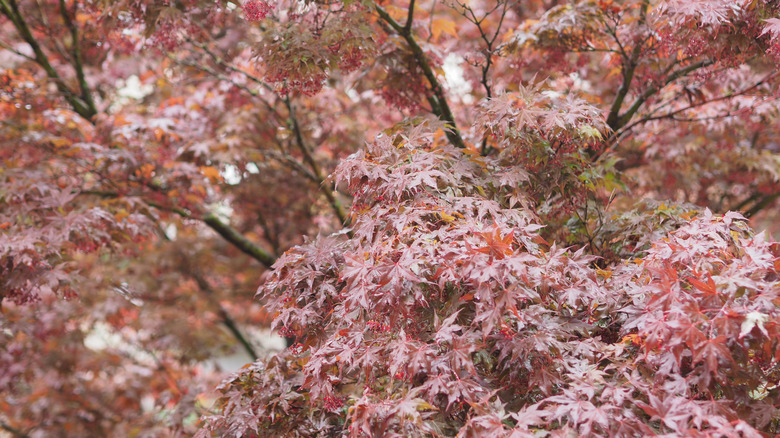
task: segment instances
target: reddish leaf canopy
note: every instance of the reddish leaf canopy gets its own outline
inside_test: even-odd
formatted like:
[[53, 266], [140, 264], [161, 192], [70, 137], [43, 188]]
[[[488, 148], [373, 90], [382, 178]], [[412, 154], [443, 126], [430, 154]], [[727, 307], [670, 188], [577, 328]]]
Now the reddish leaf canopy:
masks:
[[[780, 174], [780, 5], [772, 0], [370, 1], [188, 1], [0, 0], [0, 428], [14, 436], [354, 436], [771, 436], [780, 430], [780, 245], [753, 229], [776, 228]], [[291, 347], [276, 355], [260, 350], [258, 329], [270, 326], [289, 339]], [[239, 350], [251, 364], [229, 377], [214, 362]]]

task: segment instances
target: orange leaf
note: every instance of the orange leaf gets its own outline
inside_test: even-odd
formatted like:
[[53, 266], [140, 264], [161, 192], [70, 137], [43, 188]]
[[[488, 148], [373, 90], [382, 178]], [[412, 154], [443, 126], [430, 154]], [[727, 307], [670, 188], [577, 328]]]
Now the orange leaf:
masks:
[[141, 166], [136, 172], [140, 177], [146, 179], [150, 179], [152, 176], [152, 172], [154, 171], [155, 167], [153, 164], [147, 163]]
[[451, 223], [456, 220], [456, 217], [453, 215], [448, 214], [445, 212], [440, 212], [438, 213], [442, 220], [447, 223]]
[[432, 35], [434, 40], [438, 40], [439, 37], [443, 32], [452, 36], [457, 36], [456, 30], [456, 26], [454, 22], [446, 19], [436, 19], [431, 22], [431, 29]]
[[641, 346], [643, 342], [642, 338], [639, 335], [635, 334], [631, 334], [624, 336], [621, 341], [622, 343], [627, 344], [631, 344], [637, 346]]
[[201, 166], [200, 169], [201, 173], [209, 179], [213, 184], [222, 180], [219, 170], [212, 166]]
[[611, 278], [612, 274], [612, 271], [608, 270], [597, 269], [596, 271], [599, 276], [605, 279], [607, 279]]
[[398, 21], [405, 19], [408, 15], [408, 11], [391, 5], [385, 7], [386, 12], [395, 20]]
[[701, 291], [706, 293], [708, 295], [717, 295], [717, 287], [712, 279], [708, 274], [708, 280], [706, 283], [699, 280], [695, 278], [689, 278], [688, 281], [695, 287]]

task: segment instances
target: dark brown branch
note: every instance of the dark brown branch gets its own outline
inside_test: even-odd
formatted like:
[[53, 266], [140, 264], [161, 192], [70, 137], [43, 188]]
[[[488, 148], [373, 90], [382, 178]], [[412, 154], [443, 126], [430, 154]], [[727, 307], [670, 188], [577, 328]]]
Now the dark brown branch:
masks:
[[623, 70], [623, 81], [618, 91], [607, 118], [607, 124], [614, 132], [618, 129], [617, 125], [620, 119], [619, 115], [623, 102], [629, 91], [638, 62], [639, 56], [641, 52], [641, 44], [637, 43], [632, 52], [630, 58], [626, 59], [626, 63]]
[[769, 194], [759, 198], [757, 202], [750, 208], [745, 211], [744, 214], [745, 217], [750, 218], [754, 216], [760, 212], [774, 203], [780, 196], [780, 191], [775, 193]]
[[214, 307], [218, 309], [218, 312], [223, 323], [233, 336], [239, 342], [250, 357], [255, 361], [259, 358], [259, 356], [252, 345], [246, 337], [242, 334], [235, 321], [229, 314], [225, 308], [216, 298], [216, 293], [206, 279], [201, 274], [198, 270], [189, 265], [189, 261], [185, 259], [189, 269], [188, 273], [195, 281], [200, 289], [207, 297]]
[[20, 438], [29, 438], [28, 434], [20, 430], [15, 428], [4, 422], [0, 422], [0, 429], [2, 429], [10, 433], [15, 437]]
[[265, 105], [269, 111], [277, 117], [277, 119], [282, 119], [274, 107], [260, 95], [257, 91], [250, 88], [246, 85], [238, 82], [229, 77], [224, 75], [217, 71], [207, 66], [202, 65], [195, 62], [176, 59], [172, 54], [167, 54], [168, 58], [175, 63], [179, 65], [194, 68], [208, 74], [221, 81], [229, 83], [237, 88], [242, 90], [257, 99]]
[[[639, 60], [644, 44], [652, 35], [646, 36], [636, 43], [630, 55], [627, 54], [624, 46], [623, 46], [617, 33], [619, 23], [619, 19], [615, 19], [615, 26], [612, 30], [608, 27], [608, 31], [613, 37], [617, 44], [624, 62], [622, 72], [623, 76], [623, 80], [614, 100], [607, 118], [607, 124], [614, 133], [630, 119], [633, 113], [624, 121], [620, 115], [620, 111], [630, 88], [636, 69], [639, 64]], [[643, 1], [639, 18], [642, 23], [645, 23], [649, 6], [649, 1]], [[672, 63], [671, 68], [676, 63]]]
[[302, 163], [292, 156], [283, 152], [271, 150], [261, 150], [260, 154], [278, 161], [282, 164], [297, 172], [299, 172], [309, 180], [315, 183], [320, 184], [322, 181], [308, 168]]
[[[486, 12], [481, 19], [477, 17], [475, 13], [471, 7], [464, 3], [458, 2], [458, 5], [463, 8], [462, 16], [476, 26], [485, 45], [484, 53], [485, 57], [485, 62], [481, 67], [481, 78], [480, 82], [485, 90], [487, 100], [492, 99], [492, 89], [489, 79], [489, 74], [490, 70], [493, 65], [494, 48], [494, 44], [499, 35], [508, 10], [508, 1], [502, 2], [498, 2], [494, 8]], [[488, 16], [498, 9], [499, 5], [504, 7], [499, 18], [496, 29], [491, 38], [483, 27], [482, 24]], [[486, 157], [491, 150], [487, 143], [488, 140], [486, 136], [482, 141], [481, 148], [481, 154]], [[471, 15], [470, 19], [467, 14]]]
[[2, 48], [19, 56], [28, 60], [28, 61], [37, 62], [35, 58], [29, 56], [13, 48], [8, 44], [2, 41], [0, 41], [0, 48]]
[[[193, 40], [188, 38], [187, 41], [202, 50], [218, 65], [225, 69], [242, 75], [249, 80], [258, 84], [268, 91], [275, 93], [275, 90], [263, 80], [238, 68], [227, 62], [208, 48], [205, 44], [201, 44]], [[260, 93], [221, 74], [207, 67], [191, 62], [180, 61], [187, 65], [199, 69], [212, 75], [221, 80], [228, 82], [241, 89], [247, 92], [254, 97], [259, 99], [280, 121], [281, 117], [273, 106], [260, 96]]]
[[[211, 228], [226, 240], [243, 252], [269, 268], [275, 263], [276, 259], [275, 255], [258, 246], [245, 237], [240, 232], [224, 222], [216, 215], [212, 213], [207, 213], [201, 218], [194, 217], [189, 211], [176, 207], [167, 207], [148, 200], [144, 200], [148, 205], [163, 210], [170, 211], [184, 218], [200, 220]], [[155, 184], [147, 184], [147, 187], [153, 190], [161, 192], [165, 190]]]
[[[226, 240], [231, 243], [243, 252], [261, 263], [270, 269], [276, 261], [275, 256], [252, 242], [236, 230], [224, 222], [212, 213], [207, 213], [201, 220]], [[184, 217], [192, 217], [187, 212]], [[179, 212], [176, 213], [181, 215]]]
[[[449, 140], [456, 147], [461, 148], [465, 148], [465, 144], [458, 129], [452, 112], [447, 102], [443, 87], [438, 80], [423, 51], [415, 39], [410, 28], [408, 29], [398, 23], [380, 6], [376, 4], [375, 9], [381, 18], [406, 41], [418, 65], [422, 70], [424, 75], [429, 83], [437, 105], [432, 105], [434, 114], [447, 123], [449, 128], [446, 133]], [[430, 98], [428, 102], [433, 102]]]
[[260, 210], [256, 210], [257, 215], [259, 224], [263, 230], [265, 238], [270, 244], [275, 254], [281, 253], [280, 249], [279, 234], [271, 229], [271, 227]]
[[623, 114], [617, 117], [617, 119], [611, 127], [616, 131], [620, 129], [626, 125], [636, 113], [643, 104], [651, 97], [661, 90], [662, 88], [680, 78], [692, 72], [713, 64], [714, 62], [710, 60], [705, 60], [690, 65], [684, 68], [677, 70], [668, 76], [664, 82], [660, 86], [648, 88], [645, 92], [640, 95], [631, 107]]
[[237, 248], [254, 259], [258, 261], [268, 268], [271, 268], [276, 261], [276, 256], [252, 242], [235, 229], [223, 221], [213, 213], [208, 213], [201, 218], [195, 217], [187, 211], [176, 207], [167, 207], [148, 201], [144, 201], [151, 206], [163, 210], [170, 211], [184, 218], [200, 220], [211, 228], [218, 234]]
[[[646, 117], [636, 121], [624, 127], [624, 132], [639, 124], [645, 123], [653, 120], [657, 120], [667, 118], [671, 118], [680, 113], [715, 102], [726, 100], [743, 95], [757, 88], [767, 82], [773, 77], [778, 75], [780, 72], [773, 72], [768, 75], [754, 84], [744, 89], [737, 92], [724, 95], [686, 106], [666, 113], [661, 115]], [[679, 120], [680, 121], [689, 121], [704, 120], [707, 118], [701, 118], [703, 119]], [[723, 115], [728, 116], [729, 114]]]
[[754, 193], [738, 204], [732, 207], [728, 208], [729, 211], [742, 211], [749, 205], [760, 198], [762, 194], [758, 193]]
[[303, 155], [305, 161], [310, 167], [312, 172], [317, 179], [320, 188], [330, 204], [342, 225], [346, 224], [348, 219], [347, 215], [343, 207], [334, 194], [334, 187], [326, 182], [319, 165], [313, 157], [309, 147], [306, 143], [296, 116], [294, 108], [288, 96], [285, 101], [290, 117], [292, 130], [295, 136], [297, 146]]
[[[211, 228], [226, 240], [243, 252], [264, 265], [270, 269], [276, 260], [276, 256], [264, 249], [258, 246], [249, 240], [238, 231], [224, 222], [211, 212], [200, 218], [194, 216], [189, 212], [181, 208], [165, 206], [148, 200], [143, 200], [146, 204], [160, 210], [172, 212], [186, 219], [200, 220]], [[82, 190], [78, 194], [93, 195], [108, 198], [118, 198], [120, 195], [116, 192], [104, 191], [94, 191]]]
[[[179, 251], [185, 266], [186, 274], [193, 278], [201, 291], [205, 294], [207, 299], [213, 307], [217, 308], [223, 323], [242, 346], [253, 361], [256, 361], [259, 357], [254, 348], [245, 336], [241, 332], [233, 319], [219, 301], [214, 290], [198, 269], [192, 266], [189, 259], [183, 251]], [[166, 241], [172, 241], [158, 223], [159, 232]]]
[[415, 5], [415, 0], [411, 0], [408, 9], [408, 14], [406, 22], [404, 26], [404, 30], [406, 33], [410, 33], [413, 22], [413, 18]]
[[47, 75], [55, 84], [57, 88], [63, 96], [77, 113], [87, 120], [91, 120], [97, 113], [93, 105], [91, 106], [69, 88], [62, 79], [57, 71], [51, 64], [48, 57], [37, 40], [36, 40], [21, 13], [15, 0], [0, 0], [0, 12], [10, 20], [23, 40], [28, 44], [33, 51], [35, 62], [41, 66]]
[[[348, 217], [343, 207], [334, 194], [334, 189], [331, 184], [327, 184], [318, 164], [314, 159], [309, 148], [304, 139], [290, 99], [286, 96], [285, 101], [291, 121], [290, 127], [295, 136], [297, 146], [302, 153], [305, 161], [311, 167], [311, 172], [305, 172], [306, 176], [315, 181], [327, 199], [342, 225], [346, 224]], [[223, 60], [204, 45], [188, 39], [194, 45], [202, 50], [216, 63], [226, 69], [241, 74], [250, 80], [261, 85], [266, 89], [273, 92], [273, 88], [259, 78], [241, 70]], [[260, 98], [259, 93], [222, 75], [208, 67], [184, 61], [177, 61], [189, 66], [199, 69], [221, 80], [227, 81], [249, 93], [256, 98]], [[274, 114], [279, 115], [264, 99], [260, 99]]]
[[242, 75], [248, 79], [260, 85], [267, 90], [274, 92], [273, 88], [261, 79], [240, 69], [225, 61], [219, 56], [212, 51], [205, 45], [188, 38], [187, 41], [205, 52], [217, 64], [229, 70]]
[[68, 12], [65, 4], [65, 0], [59, 0], [60, 12], [66, 25], [70, 31], [73, 56], [73, 65], [79, 85], [81, 98], [85, 103], [92, 114], [97, 114], [97, 110], [94, 103], [90, 89], [85, 76], [83, 65], [83, 61], [79, 39], [78, 28], [74, 22], [75, 18], [75, 10], [78, 4], [74, 2], [74, 10], [72, 15]]

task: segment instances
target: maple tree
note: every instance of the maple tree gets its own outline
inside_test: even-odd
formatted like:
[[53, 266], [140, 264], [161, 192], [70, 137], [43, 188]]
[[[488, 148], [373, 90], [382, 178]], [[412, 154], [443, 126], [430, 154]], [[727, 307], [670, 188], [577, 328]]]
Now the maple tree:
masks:
[[[758, 229], [777, 230], [780, 184], [780, 3], [773, 0], [411, 0], [399, 2], [359, 0], [204, 1], [0, 0], [0, 429], [13, 436], [538, 436], [771, 436], [780, 433], [780, 245]], [[275, 355], [261, 350], [259, 329], [265, 326], [286, 337], [289, 347]], [[238, 351], [254, 362], [228, 376], [214, 360]]]

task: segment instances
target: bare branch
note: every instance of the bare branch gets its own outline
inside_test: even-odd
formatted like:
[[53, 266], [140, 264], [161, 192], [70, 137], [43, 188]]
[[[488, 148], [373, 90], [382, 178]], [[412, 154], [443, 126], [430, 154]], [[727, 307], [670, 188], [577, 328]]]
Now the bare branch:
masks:
[[274, 91], [273, 88], [260, 78], [257, 77], [226, 62], [212, 51], [205, 45], [188, 38], [187, 41], [202, 50], [213, 59], [215, 63], [231, 71], [244, 75], [248, 79], [259, 84], [268, 91]]
[[[780, 73], [776, 71], [770, 74], [748, 87], [735, 93], [731, 93], [686, 106], [666, 113], [661, 115], [645, 117], [625, 126], [621, 131], [627, 131], [637, 125], [646, 123], [653, 120], [657, 120], [667, 118], [672, 118], [676, 115], [686, 111], [712, 103], [725, 100], [744, 95], [767, 82], [772, 78]], [[680, 121], [688, 121], [705, 120], [706, 118], [700, 119], [676, 119]], [[729, 114], [723, 115], [728, 116]]]
[[75, 18], [75, 9], [78, 5], [74, 1], [74, 13], [70, 14], [67, 10], [64, 0], [59, 0], [60, 12], [66, 25], [70, 31], [71, 37], [71, 43], [73, 55], [73, 65], [79, 85], [81, 99], [85, 102], [91, 113], [98, 114], [92, 97], [91, 92], [84, 73], [83, 62], [79, 39], [78, 30], [74, 22]]
[[347, 223], [348, 217], [343, 207], [334, 194], [335, 189], [331, 184], [327, 184], [320, 168], [304, 139], [293, 105], [288, 96], [285, 101], [290, 117], [291, 123], [291, 127], [295, 136], [297, 146], [303, 155], [304, 159], [311, 169], [313, 174], [316, 178], [320, 189], [327, 199], [342, 225]]
[[380, 6], [376, 4], [375, 9], [381, 18], [393, 29], [401, 36], [405, 39], [418, 65], [422, 70], [430, 85], [437, 104], [434, 106], [429, 97], [435, 114], [448, 124], [450, 129], [447, 132], [447, 137], [454, 146], [460, 148], [465, 148], [465, 144], [458, 129], [452, 112], [447, 102], [442, 85], [440, 84], [423, 51], [412, 34], [410, 29], [406, 29], [399, 24]]
[[642, 45], [638, 43], [637, 44], [632, 51], [630, 58], [625, 58], [625, 63], [622, 70], [623, 76], [623, 81], [618, 91], [607, 118], [607, 123], [610, 128], [615, 131], [620, 120], [619, 113], [624, 100], [630, 89], [630, 87], [637, 65], [639, 57], [641, 53]]
[[610, 125], [613, 130], [617, 131], [627, 124], [645, 102], [667, 85], [682, 77], [702, 68], [712, 65], [715, 62], [711, 60], [704, 60], [680, 69], [670, 74], [662, 84], [656, 87], [650, 87], [643, 93], [625, 113], [617, 117], [613, 125]]
[[[201, 217], [197, 217], [188, 211], [174, 206], [167, 206], [145, 199], [139, 196], [146, 204], [159, 210], [168, 211], [176, 214], [183, 218], [188, 219], [198, 220], [204, 223], [237, 248], [243, 252], [270, 269], [276, 261], [276, 256], [252, 242], [235, 229], [223, 221], [213, 213], [208, 213]], [[119, 198], [120, 194], [116, 192], [108, 191], [86, 190], [81, 190], [78, 194], [99, 196], [106, 198]]]
[[2, 41], [0, 41], [0, 48], [2, 48], [11, 52], [21, 57], [33, 62], [37, 62], [35, 58], [29, 56], [13, 48], [8, 44]]
[[216, 293], [209, 283], [198, 269], [190, 265], [189, 260], [183, 255], [188, 268], [187, 274], [194, 279], [197, 284], [199, 289], [203, 292], [211, 303], [218, 311], [223, 323], [233, 336], [242, 346], [249, 356], [255, 361], [260, 358], [250, 341], [243, 335], [234, 319], [230, 315], [225, 307], [220, 303], [216, 297]]
[[[272, 254], [264, 249], [256, 245], [236, 230], [225, 223], [213, 213], [207, 213], [201, 220], [226, 240], [231, 243], [243, 252], [261, 263], [270, 269], [276, 261], [276, 257]], [[193, 217], [187, 214], [182, 217]], [[177, 210], [176, 213], [182, 215]]]
[[0, 429], [2, 429], [12, 434], [14, 437], [19, 438], [28, 438], [29, 436], [28, 434], [20, 430], [15, 428], [4, 422], [0, 421]]
[[57, 88], [73, 109], [76, 112], [87, 120], [91, 120], [97, 113], [94, 106], [83, 100], [83, 96], [80, 96], [73, 92], [65, 83], [57, 71], [51, 64], [48, 57], [41, 47], [40, 43], [36, 40], [21, 13], [15, 0], [0, 0], [0, 12], [10, 20], [23, 40], [28, 44], [33, 51], [35, 62], [41, 66], [48, 76], [55, 84]]
[[404, 26], [404, 30], [406, 33], [410, 33], [412, 27], [413, 21], [414, 12], [415, 4], [415, 0], [410, 0], [410, 2], [408, 10], [408, 14], [406, 22]]

